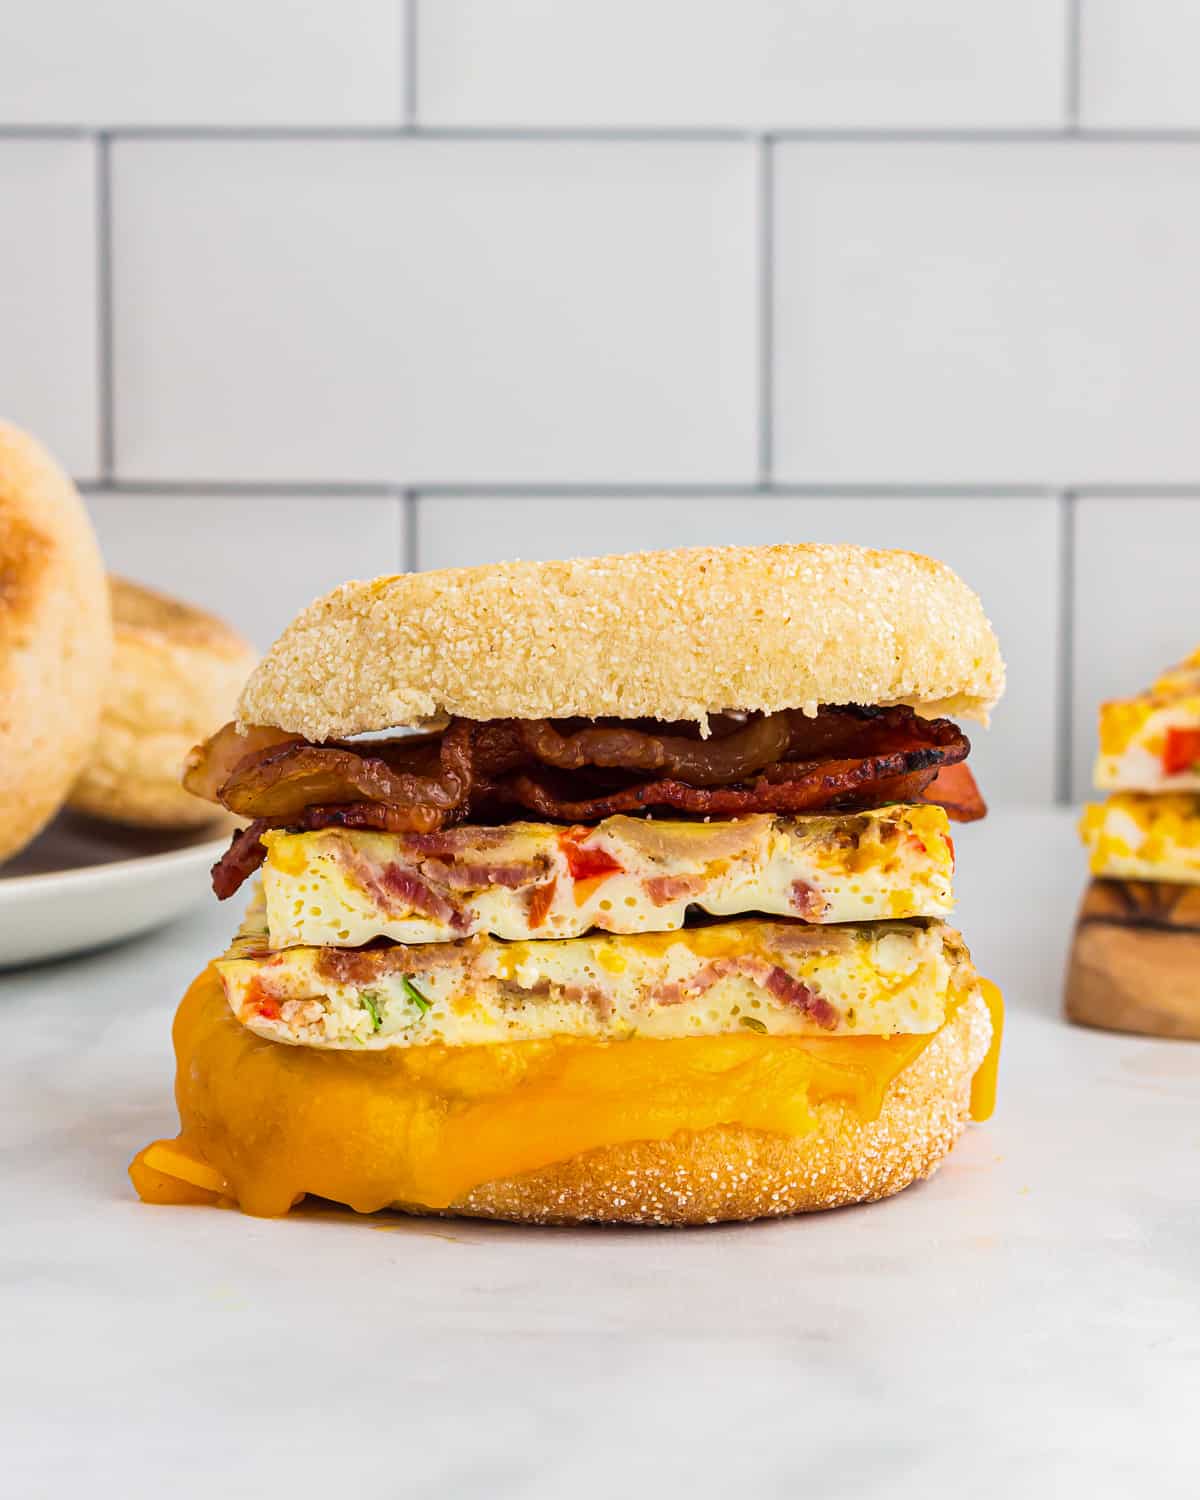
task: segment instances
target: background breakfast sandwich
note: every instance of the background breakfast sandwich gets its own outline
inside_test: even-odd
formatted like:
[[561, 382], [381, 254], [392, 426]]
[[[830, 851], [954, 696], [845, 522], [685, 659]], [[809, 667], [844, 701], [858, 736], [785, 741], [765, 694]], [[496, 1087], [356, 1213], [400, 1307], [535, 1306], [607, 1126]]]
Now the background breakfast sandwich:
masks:
[[1087, 806], [1080, 826], [1093, 877], [1080, 912], [1067, 984], [1066, 1013], [1079, 1023], [1150, 1034], [1200, 1038], [1200, 650], [1162, 675], [1149, 690], [1133, 699], [1106, 702], [1100, 709], [1096, 786], [1111, 793], [1104, 802]]
[[970, 744], [948, 715], [984, 718], [1004, 686], [997, 644], [975, 596], [947, 567], [910, 554], [803, 546], [688, 551], [447, 571], [348, 584], [304, 611], [253, 673], [232, 724], [192, 753], [187, 786], [249, 821], [213, 872], [220, 897], [261, 879], [238, 937], [184, 997], [175, 1025], [181, 1136], [145, 1149], [130, 1170], [149, 1201], [235, 1200], [251, 1213], [280, 1214], [309, 1192], [369, 1211], [388, 1206], [542, 1221], [707, 1222], [831, 1206], [891, 1194], [939, 1164], [971, 1113], [987, 1114], [999, 1035], [999, 1002], [948, 925], [954, 853], [943, 804], [965, 819], [985, 810], [964, 763]]

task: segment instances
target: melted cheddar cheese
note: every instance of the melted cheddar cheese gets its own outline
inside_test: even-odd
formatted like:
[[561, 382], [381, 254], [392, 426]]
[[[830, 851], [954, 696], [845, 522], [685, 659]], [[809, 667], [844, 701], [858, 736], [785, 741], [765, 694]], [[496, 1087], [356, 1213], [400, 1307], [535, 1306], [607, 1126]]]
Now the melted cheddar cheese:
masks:
[[[291, 1047], [257, 1038], [231, 1015], [213, 968], [195, 980], [179, 1008], [174, 1029], [181, 1136], [155, 1143], [137, 1155], [129, 1172], [146, 1202], [235, 1202], [252, 1215], [280, 1215], [310, 1192], [367, 1213], [387, 1206], [448, 1208], [474, 1187], [559, 1162], [599, 1147], [729, 1124], [789, 1136], [811, 1129], [814, 1108], [825, 1100], [844, 1100], [864, 1121], [877, 1116], [890, 1083], [930, 1044], [930, 1036], [840, 1039], [734, 1035], [609, 1043], [568, 1038], [459, 1048], [435, 1047], [352, 1054]], [[972, 1105], [988, 1110], [1000, 1027], [995, 1024], [990, 1055], [979, 1071]], [[987, 992], [998, 1022], [998, 994]]]

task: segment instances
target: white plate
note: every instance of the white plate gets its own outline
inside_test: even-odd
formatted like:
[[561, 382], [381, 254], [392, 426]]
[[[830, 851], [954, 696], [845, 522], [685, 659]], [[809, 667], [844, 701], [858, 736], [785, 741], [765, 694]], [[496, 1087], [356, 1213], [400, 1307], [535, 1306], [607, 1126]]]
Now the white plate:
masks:
[[214, 838], [212, 829], [165, 832], [126, 829], [62, 813], [29, 847], [0, 869], [0, 969], [67, 955], [124, 939], [154, 928], [211, 899], [207, 871], [228, 844], [228, 834]]

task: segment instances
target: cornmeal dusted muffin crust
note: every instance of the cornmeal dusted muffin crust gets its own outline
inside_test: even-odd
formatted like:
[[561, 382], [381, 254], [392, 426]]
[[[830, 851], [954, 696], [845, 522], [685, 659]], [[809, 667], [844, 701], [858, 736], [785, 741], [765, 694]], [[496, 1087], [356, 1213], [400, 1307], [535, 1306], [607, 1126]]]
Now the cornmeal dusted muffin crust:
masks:
[[722, 710], [815, 712], [820, 704], [910, 705], [931, 716], [947, 714], [985, 720], [1004, 687], [1004, 670], [996, 639], [975, 593], [945, 564], [915, 554], [850, 546], [790, 545], [753, 548], [686, 549], [559, 562], [523, 562], [405, 575], [345, 584], [304, 611], [275, 644], [247, 684], [238, 707], [240, 722], [271, 725], [316, 741], [459, 716], [475, 719], [609, 716], [699, 722]]

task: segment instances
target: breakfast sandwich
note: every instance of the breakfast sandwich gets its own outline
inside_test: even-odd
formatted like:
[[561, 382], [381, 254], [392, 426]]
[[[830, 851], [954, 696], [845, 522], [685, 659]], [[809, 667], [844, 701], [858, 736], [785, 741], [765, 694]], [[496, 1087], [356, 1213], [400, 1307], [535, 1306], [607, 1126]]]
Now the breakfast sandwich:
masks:
[[309, 1194], [351, 1206], [550, 1222], [699, 1223], [785, 1214], [882, 1197], [935, 1170], [969, 1119], [990, 1112], [1002, 1006], [952, 926], [954, 851], [949, 822], [983, 816], [957, 717], [985, 719], [1003, 689], [1003, 663], [977, 597], [946, 567], [922, 557], [847, 547], [713, 548], [442, 571], [347, 584], [305, 610], [249, 678], [234, 721], [190, 754], [184, 784], [245, 822], [212, 872], [215, 894], [249, 902], [239, 932], [188, 990], [174, 1023], [180, 1134], [140, 1151], [130, 1173], [147, 1202], [234, 1202], [251, 1214], [281, 1215]]
[[1200, 654], [1199, 650], [1159, 677], [1148, 691], [1131, 699], [1101, 705], [1095, 783], [1110, 796], [1085, 808], [1079, 827], [1093, 879], [1081, 907], [1069, 974], [1066, 1005], [1070, 1018], [1089, 1025], [1154, 1034], [1200, 1037], [1200, 837]]

